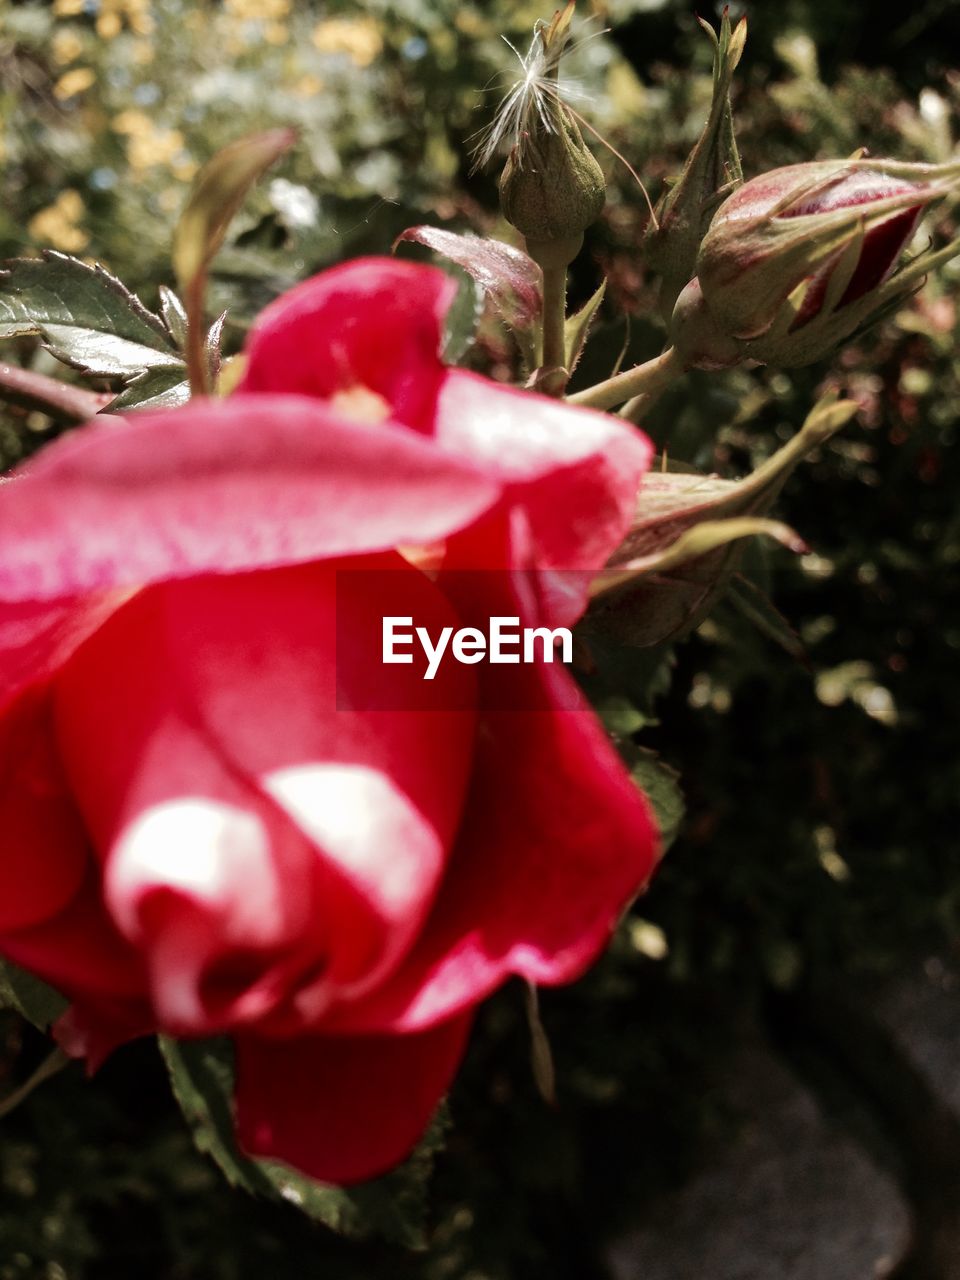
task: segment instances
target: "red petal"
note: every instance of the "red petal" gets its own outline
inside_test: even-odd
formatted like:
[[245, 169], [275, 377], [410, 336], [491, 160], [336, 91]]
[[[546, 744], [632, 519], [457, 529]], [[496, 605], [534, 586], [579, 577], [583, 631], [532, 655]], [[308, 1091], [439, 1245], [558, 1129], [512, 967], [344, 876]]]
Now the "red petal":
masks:
[[61, 912], [34, 926], [0, 935], [0, 951], [17, 964], [36, 974], [71, 998], [94, 999], [100, 996], [132, 998], [146, 993], [146, 980], [140, 956], [121, 936], [103, 906], [99, 878], [95, 868], [91, 867], [79, 891]]
[[442, 371], [439, 355], [442, 322], [457, 290], [453, 279], [436, 268], [374, 256], [350, 262], [313, 277], [282, 296], [261, 314], [247, 341], [247, 365], [240, 391], [291, 392], [327, 399], [359, 387], [383, 396], [396, 420], [425, 432], [431, 430], [436, 395]]
[[[432, 914], [420, 942], [394, 979], [364, 1001], [334, 1012], [329, 1025], [351, 1032], [425, 1028], [480, 1000], [512, 973], [546, 985], [570, 982], [587, 968], [605, 944], [622, 910], [650, 877], [658, 855], [658, 835], [647, 801], [632, 782], [597, 720], [589, 710], [487, 713], [477, 734], [478, 754], [460, 840]], [[531, 679], [543, 683], [538, 696], [570, 706], [569, 676], [559, 667], [526, 667]]]
[[321, 403], [298, 396], [235, 396], [226, 401], [202, 401], [171, 412], [137, 414], [126, 423], [92, 424], [57, 441], [0, 490], [0, 600], [40, 600], [209, 572], [234, 572], [442, 539], [477, 516], [499, 497], [499, 485], [421, 437], [390, 424], [357, 426]]
[[[358, 566], [379, 567], [376, 610], [412, 615], [433, 630], [459, 620], [430, 581], [395, 554], [179, 585], [165, 590], [168, 645], [162, 658], [171, 664], [207, 740], [236, 773], [254, 782], [314, 844], [322, 874], [334, 876], [317, 904], [328, 940], [327, 971], [314, 994], [315, 1010], [306, 992], [298, 1001], [305, 1018], [319, 1017], [324, 989], [341, 999], [380, 980], [408, 949], [430, 908], [459, 819], [471, 760], [475, 722], [474, 670], [450, 664], [446, 682], [439, 680], [417, 691], [419, 711], [354, 711], [352, 705], [369, 695], [369, 685], [387, 675], [378, 653], [356, 652], [352, 620], [368, 620], [371, 602], [357, 597], [367, 578]], [[357, 948], [375, 920], [379, 955], [375, 964]], [[335, 907], [335, 886], [346, 884], [354, 896]], [[445, 709], [462, 703], [460, 685], [467, 686], [469, 712]], [[352, 590], [337, 588], [338, 572]]]
[[73, 898], [85, 876], [90, 855], [87, 838], [58, 759], [50, 721], [49, 702], [44, 690], [36, 689], [9, 707], [0, 725], [0, 825], [4, 852], [0, 862], [0, 932], [19, 930], [54, 916]]
[[524, 507], [535, 545], [534, 560], [541, 567], [573, 569], [601, 567], [618, 546], [633, 519], [641, 479], [649, 466], [653, 450], [647, 436], [612, 416], [575, 408], [536, 394], [504, 387], [466, 371], [450, 370], [444, 381], [437, 410], [436, 437], [446, 448], [507, 485], [507, 499]]
[[410, 1153], [427, 1126], [460, 1061], [470, 1023], [470, 1015], [462, 1015], [420, 1034], [388, 1037], [300, 1038], [289, 1041], [266, 1041], [249, 1037], [237, 1038], [236, 1112], [239, 1143], [249, 1154], [283, 1161], [319, 1180], [344, 1185], [368, 1179], [390, 1170]]
[[114, 1049], [131, 1040], [154, 1033], [157, 1029], [155, 1020], [146, 1001], [92, 1001], [85, 999], [73, 1004], [57, 1021], [51, 1031], [59, 1047], [71, 1058], [85, 1058], [88, 1074], [97, 1070]]
[[[163, 659], [167, 635], [162, 587], [142, 592], [84, 644], [60, 673], [55, 686], [58, 737], [65, 766], [91, 836], [105, 862], [103, 894], [122, 932], [143, 950], [150, 967], [153, 996], [159, 1019], [170, 1029], [206, 1032], [217, 1029], [229, 1016], [254, 1018], [277, 1003], [270, 976], [310, 922], [313, 905], [312, 856], [306, 842], [211, 750], [182, 691], [176, 664]], [[220, 975], [212, 990], [204, 982], [211, 972]]]
[[[143, 591], [77, 652], [57, 680], [58, 725], [63, 755], [89, 830], [107, 860], [106, 897], [123, 931], [147, 950], [159, 1015], [170, 1029], [198, 1032], [267, 1016], [315, 1023], [331, 1003], [373, 986], [401, 961], [430, 908], [460, 811], [472, 746], [474, 713], [357, 713], [337, 707], [338, 694], [349, 699], [351, 664], [335, 667], [335, 563], [331, 563], [157, 586]], [[417, 600], [429, 623], [443, 601], [427, 579], [391, 555], [392, 576], [422, 587]]]

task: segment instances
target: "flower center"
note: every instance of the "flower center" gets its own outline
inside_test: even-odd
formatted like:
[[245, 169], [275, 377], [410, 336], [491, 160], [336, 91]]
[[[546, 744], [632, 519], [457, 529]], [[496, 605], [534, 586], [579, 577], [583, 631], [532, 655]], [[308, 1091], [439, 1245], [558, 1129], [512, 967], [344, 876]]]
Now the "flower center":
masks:
[[369, 387], [359, 383], [338, 390], [330, 398], [331, 405], [341, 414], [352, 421], [364, 424], [378, 425], [391, 417], [391, 407], [387, 400]]

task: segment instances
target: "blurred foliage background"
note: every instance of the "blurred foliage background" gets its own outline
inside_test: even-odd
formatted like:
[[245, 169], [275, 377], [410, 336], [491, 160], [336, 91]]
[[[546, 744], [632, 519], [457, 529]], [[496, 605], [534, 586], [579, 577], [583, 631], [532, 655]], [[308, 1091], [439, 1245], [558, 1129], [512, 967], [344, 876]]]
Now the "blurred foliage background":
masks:
[[[449, 1107], [454, 1127], [435, 1171], [426, 1250], [339, 1239], [287, 1208], [243, 1198], [191, 1146], [152, 1045], [124, 1048], [90, 1083], [73, 1067], [2, 1122], [0, 1149], [0, 1280], [65, 1280], [408, 1276], [423, 1280], [588, 1280], [605, 1275], [604, 1243], [695, 1167], [699, 1143], [726, 1122], [709, 1085], [745, 1020], [765, 1026], [780, 995], [896, 974], [917, 952], [955, 945], [960, 904], [956, 665], [960, 656], [960, 485], [957, 266], [928, 282], [909, 308], [827, 363], [787, 375], [763, 369], [691, 376], [661, 402], [648, 428], [672, 457], [731, 476], [750, 470], [796, 430], [819, 392], [832, 385], [861, 403], [861, 416], [792, 479], [778, 509], [814, 549], [800, 561], [753, 552], [743, 566], [803, 640], [803, 661], [782, 651], [728, 603], [675, 651], [607, 653], [604, 668], [631, 736], [680, 771], [688, 809], [680, 837], [602, 964], [576, 988], [542, 995], [542, 1015], [556, 1055], [560, 1109], [547, 1108], [532, 1085], [522, 992], [508, 989], [486, 1007]], [[248, 203], [216, 265], [212, 303], [230, 308], [229, 344], [270, 297], [324, 265], [361, 252], [386, 252], [396, 233], [416, 221], [501, 235], [494, 173], [470, 174], [470, 148], [517, 65], [501, 34], [523, 50], [543, 5], [500, 0], [369, 0], [365, 5], [278, 0], [0, 0], [0, 256], [54, 248], [104, 263], [155, 308], [158, 284], [169, 283], [169, 232], [197, 166], [231, 138], [275, 123], [297, 123], [302, 141]], [[747, 176], [785, 162], [853, 152], [938, 161], [956, 150], [960, 73], [944, 59], [960, 45], [960, 8], [922, 0], [883, 23], [867, 0], [789, 0], [748, 10], [751, 29], [733, 100]], [[686, 0], [583, 0], [586, 41], [569, 62], [583, 95], [573, 103], [635, 167], [655, 198], [697, 137], [710, 97], [710, 49]], [[609, 179], [609, 203], [572, 275], [572, 301], [584, 301], [607, 274], [606, 308], [579, 373], [583, 381], [608, 374], [623, 345], [638, 360], [659, 350], [654, 288], [638, 248], [647, 213], [640, 189], [608, 150], [597, 150]], [[24, 1078], [46, 1049], [11, 1012], [0, 1016], [0, 1091]], [[45, 418], [9, 411], [0, 432], [7, 465], [51, 437]], [[502, 379], [516, 372], [512, 342], [491, 326], [472, 359]], [[9, 344], [2, 357], [70, 377], [27, 339]]]

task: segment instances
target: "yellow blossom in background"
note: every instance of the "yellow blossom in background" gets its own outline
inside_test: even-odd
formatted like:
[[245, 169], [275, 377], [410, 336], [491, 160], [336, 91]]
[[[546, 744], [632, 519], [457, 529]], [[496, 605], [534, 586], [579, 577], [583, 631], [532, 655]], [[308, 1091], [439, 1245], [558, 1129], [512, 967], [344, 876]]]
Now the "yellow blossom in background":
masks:
[[93, 70], [89, 68], [75, 68], [63, 74], [54, 86], [54, 95], [60, 100], [64, 100], [82, 92], [95, 83], [96, 76]]
[[56, 17], [72, 17], [82, 15], [85, 9], [85, 4], [84, 0], [54, 0], [53, 8], [53, 12]]
[[153, 62], [155, 55], [155, 51], [153, 46], [148, 39], [138, 39], [130, 45], [131, 59], [135, 65], [142, 66], [148, 65]]
[[156, 124], [145, 112], [137, 109], [127, 109], [114, 117], [111, 127], [116, 132], [127, 137], [126, 147], [128, 160], [132, 168], [139, 171], [162, 165], [170, 166], [177, 176], [186, 175], [192, 178], [196, 165], [182, 154], [186, 146], [184, 135], [179, 130]]
[[111, 126], [115, 132], [131, 136], [143, 135], [153, 129], [153, 125], [148, 115], [138, 109], [128, 109], [115, 116]]
[[199, 162], [191, 158], [186, 158], [173, 161], [170, 166], [172, 175], [179, 181], [186, 183], [191, 181], [196, 174], [199, 167]]
[[247, 21], [278, 22], [289, 15], [291, 7], [290, 0], [224, 0], [224, 7], [227, 13], [236, 18]]
[[280, 22], [271, 22], [266, 25], [263, 32], [263, 37], [266, 42], [273, 45], [281, 45], [286, 43], [289, 38], [289, 30], [287, 26]]
[[67, 253], [78, 253], [89, 243], [89, 235], [77, 225], [83, 215], [85, 207], [82, 197], [75, 189], [69, 189], [60, 193], [54, 203], [39, 211], [28, 223], [28, 232], [32, 238]]
[[454, 16], [454, 24], [461, 33], [472, 38], [479, 39], [488, 36], [490, 32], [490, 23], [484, 20], [474, 10], [461, 10]]
[[128, 137], [127, 154], [131, 167], [136, 170], [142, 170], [161, 165], [171, 166], [185, 148], [185, 140], [180, 130], [158, 127], [147, 134]]
[[155, 21], [152, 14], [150, 0], [100, 0], [99, 10], [96, 22], [97, 33], [102, 39], [111, 40], [117, 37], [125, 25], [136, 35], [151, 35], [155, 28]]
[[304, 73], [290, 88], [294, 96], [302, 98], [310, 98], [320, 93], [325, 87], [322, 79], [310, 73]]
[[383, 42], [377, 22], [369, 16], [355, 19], [331, 19], [320, 22], [312, 31], [312, 42], [319, 52], [334, 54], [345, 54], [359, 67], [366, 67], [373, 63], [382, 51]]
[[100, 38], [108, 40], [115, 38], [122, 30], [122, 19], [116, 11], [107, 10], [99, 14], [96, 23], [96, 32]]
[[61, 66], [68, 64], [76, 60], [82, 53], [84, 49], [84, 41], [73, 26], [55, 31], [52, 39], [51, 46], [54, 61]]

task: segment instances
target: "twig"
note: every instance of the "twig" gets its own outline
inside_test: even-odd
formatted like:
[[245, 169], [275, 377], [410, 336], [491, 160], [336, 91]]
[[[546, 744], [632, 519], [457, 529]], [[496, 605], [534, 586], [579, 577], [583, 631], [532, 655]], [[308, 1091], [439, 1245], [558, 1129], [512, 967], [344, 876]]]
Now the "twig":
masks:
[[0, 362], [0, 401], [43, 412], [60, 422], [72, 423], [83, 422], [93, 417], [115, 398], [113, 393], [100, 393], [63, 382], [49, 376]]

